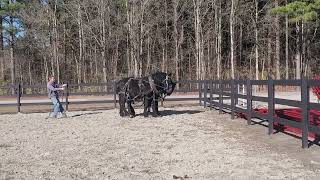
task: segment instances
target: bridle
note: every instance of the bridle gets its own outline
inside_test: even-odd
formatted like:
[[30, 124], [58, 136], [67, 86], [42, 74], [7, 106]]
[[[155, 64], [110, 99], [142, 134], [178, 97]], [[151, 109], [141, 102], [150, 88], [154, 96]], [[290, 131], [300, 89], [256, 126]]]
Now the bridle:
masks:
[[[153, 92], [153, 97], [152, 97], [154, 101], [159, 101], [164, 100], [167, 95], [167, 91], [168, 91], [170, 87], [169, 86], [169, 81], [171, 81], [170, 77], [167, 74], [166, 77], [161, 83], [161, 85], [156, 85], [158, 84], [153, 83], [154, 81], [152, 78], [152, 83], [151, 88], [154, 89], [156, 90], [153, 90], [154, 94]], [[159, 92], [156, 88], [152, 88], [153, 87], [155, 87], [153, 86], [159, 87], [165, 91], [161, 91], [161, 93], [159, 93]], [[157, 99], [155, 94], [160, 94], [159, 99], [158, 97]], [[152, 76], [149, 76], [149, 81], [150, 81], [150, 77]], [[150, 99], [152, 98], [147, 98]], [[150, 82], [148, 83], [150, 84]]]
[[[169, 81], [170, 79], [168, 75], [166, 75], [166, 78], [160, 83], [163, 85], [158, 85], [153, 83], [156, 87], [160, 87], [160, 88], [165, 90], [165, 95], [167, 90], [168, 92], [169, 88]], [[151, 81], [154, 82], [154, 80]]]

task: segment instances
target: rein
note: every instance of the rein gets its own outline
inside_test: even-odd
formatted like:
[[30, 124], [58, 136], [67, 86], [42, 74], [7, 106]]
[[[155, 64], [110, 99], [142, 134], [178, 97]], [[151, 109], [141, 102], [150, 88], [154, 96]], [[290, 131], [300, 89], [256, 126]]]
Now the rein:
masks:
[[[168, 81], [168, 76], [165, 77], [167, 78], [160, 83], [162, 84], [166, 84], [166, 88], [165, 86], [158, 85], [154, 83], [154, 78], [153, 80], [152, 76], [148, 76], [148, 82], [147, 80], [139, 79], [139, 85], [138, 83], [140, 90], [143, 83], [143, 82], [149, 84], [151, 89], [147, 94], [151, 92], [158, 94], [156, 93], [160, 93], [159, 92], [157, 88], [158, 87], [160, 87], [162, 89], [168, 89], [169, 86]], [[130, 78], [126, 83], [122, 89], [119, 93], [125, 94], [127, 102], [128, 101], [133, 101], [133, 102], [138, 98], [142, 96], [142, 93], [132, 98], [131, 99], [128, 93], [129, 83], [134, 78]], [[149, 98], [145, 96], [143, 97], [146, 98], [149, 100], [152, 99], [155, 101], [159, 101], [164, 100], [167, 95], [163, 95], [162, 92], [159, 98], [156, 98], [153, 96]], [[141, 106], [144, 105], [144, 100], [142, 104]]]
[[[155, 84], [154, 81], [150, 75], [148, 78], [148, 81], [144, 80], [142, 80], [142, 81], [150, 84], [151, 88], [152, 89], [153, 89], [152, 85], [153, 86], [159, 87], [163, 89], [167, 89], [169, 85], [168, 84], [168, 76], [165, 77], [167, 78], [160, 83], [163, 84], [165, 83], [167, 87], [166, 87], [159, 85]], [[157, 88], [156, 91], [158, 91]]]

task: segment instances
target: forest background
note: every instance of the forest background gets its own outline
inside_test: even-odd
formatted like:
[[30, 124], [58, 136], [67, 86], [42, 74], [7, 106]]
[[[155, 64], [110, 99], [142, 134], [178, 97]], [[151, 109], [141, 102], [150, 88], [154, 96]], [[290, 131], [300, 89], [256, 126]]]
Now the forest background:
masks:
[[59, 81], [77, 83], [106, 82], [129, 76], [139, 77], [157, 71], [171, 72], [175, 80], [188, 79], [246, 79], [267, 79], [269, 75], [274, 79], [299, 79], [303, 76], [311, 78], [320, 73], [320, 39], [319, 26], [320, 0], [165, 0], [0, 0], [0, 84], [22, 83], [27, 84], [34, 84], [45, 83], [49, 75], [55, 75]]

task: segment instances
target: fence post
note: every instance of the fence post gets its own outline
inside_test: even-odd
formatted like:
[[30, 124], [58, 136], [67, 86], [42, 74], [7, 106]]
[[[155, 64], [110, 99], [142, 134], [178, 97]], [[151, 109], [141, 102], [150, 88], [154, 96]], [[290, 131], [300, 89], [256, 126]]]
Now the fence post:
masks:
[[309, 129], [308, 131], [309, 119], [309, 88], [307, 79], [304, 77], [302, 77], [301, 82], [301, 97], [302, 119], [301, 125], [302, 133], [302, 148], [307, 148], [308, 146], [308, 135]]
[[[240, 84], [239, 83], [235, 83], [236, 87], [235, 88], [235, 95], [236, 93], [235, 100], [235, 105], [238, 105], [239, 103], [239, 98], [238, 97]], [[239, 79], [238, 78], [238, 80], [239, 80]]]
[[270, 77], [268, 77], [268, 128], [269, 126], [268, 133], [269, 135], [273, 134], [274, 126], [274, 116], [275, 112], [273, 111], [275, 111], [274, 106], [274, 80]]
[[212, 105], [213, 97], [213, 80], [211, 80], [209, 81], [210, 85], [210, 110], [212, 110], [212, 109], [213, 103]]
[[200, 79], [198, 82], [199, 96], [199, 105], [202, 106], [201, 102], [202, 100], [202, 84]]
[[67, 83], [66, 90], [66, 111], [68, 111], [69, 107], [68, 108], [69, 104], [69, 83]]
[[17, 93], [16, 91], [17, 95], [17, 112], [20, 113], [21, 111], [21, 85], [22, 84], [18, 83], [17, 88]]
[[247, 89], [247, 124], [250, 125], [251, 125], [252, 113], [252, 87], [251, 80], [248, 79], [246, 83]]
[[222, 113], [223, 104], [222, 106], [223, 103], [223, 98], [222, 100], [223, 96], [223, 92], [222, 81], [220, 78], [219, 83], [219, 114], [223, 114]]
[[113, 84], [113, 88], [114, 102], [114, 107], [116, 110], [117, 106], [117, 102], [116, 95], [117, 97], [116, 88], [116, 81], [114, 81]]
[[207, 99], [208, 85], [208, 81], [205, 80], [204, 83], [204, 108], [208, 107], [207, 106]]
[[236, 96], [235, 91], [235, 80], [233, 79], [232, 78], [230, 83], [231, 85], [231, 97], [230, 95], [231, 103], [231, 119], [234, 119], [235, 117], [235, 100]]

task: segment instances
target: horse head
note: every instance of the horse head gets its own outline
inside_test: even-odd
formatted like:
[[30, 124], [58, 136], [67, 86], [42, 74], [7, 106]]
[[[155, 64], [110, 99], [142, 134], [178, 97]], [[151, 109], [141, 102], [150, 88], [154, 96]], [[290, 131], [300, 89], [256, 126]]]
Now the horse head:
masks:
[[166, 95], [168, 95], [170, 96], [173, 92], [176, 85], [176, 83], [172, 80], [171, 75], [171, 73], [167, 73], [169, 74], [162, 72], [157, 72], [151, 75], [154, 81], [157, 86], [158, 91]]

